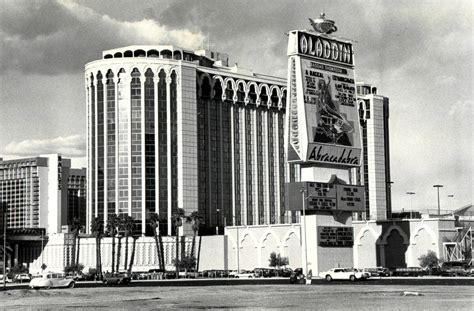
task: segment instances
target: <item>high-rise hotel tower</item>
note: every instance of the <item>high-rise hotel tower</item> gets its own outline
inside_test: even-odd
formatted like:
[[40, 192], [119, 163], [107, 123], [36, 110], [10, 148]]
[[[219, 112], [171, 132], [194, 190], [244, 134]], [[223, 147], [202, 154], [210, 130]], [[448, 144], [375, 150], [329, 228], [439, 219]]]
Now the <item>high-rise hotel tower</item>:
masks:
[[147, 219], [154, 213], [158, 213], [163, 222], [162, 233], [172, 234], [172, 217], [178, 208], [183, 208], [187, 216], [196, 211], [202, 218], [202, 232], [217, 226], [275, 224], [285, 222], [284, 204], [285, 164], [283, 133], [286, 96], [286, 79], [263, 75], [235, 66], [229, 67], [227, 55], [206, 50], [190, 51], [174, 46], [130, 46], [103, 52], [102, 59], [86, 64], [85, 72], [87, 101], [88, 209], [88, 221], [97, 216], [106, 222], [110, 214], [128, 214], [136, 219], [143, 233], [147, 233]]

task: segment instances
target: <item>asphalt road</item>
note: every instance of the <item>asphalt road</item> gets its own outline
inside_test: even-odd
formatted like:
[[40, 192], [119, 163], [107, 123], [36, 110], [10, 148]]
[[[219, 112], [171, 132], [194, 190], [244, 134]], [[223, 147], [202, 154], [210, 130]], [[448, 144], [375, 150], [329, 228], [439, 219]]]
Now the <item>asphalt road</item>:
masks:
[[[199, 309], [258, 308], [333, 310], [365, 310], [369, 309], [398, 310], [474, 310], [474, 287], [469, 285], [378, 285], [372, 282], [338, 282], [307, 285], [273, 284], [250, 284], [194, 286], [151, 286], [156, 282], [148, 282], [147, 287], [137, 283], [132, 286], [115, 286], [41, 290], [13, 289], [0, 292], [0, 309], [16, 310], [31, 309], [91, 309], [120, 310], [143, 309], [148, 310], [160, 308], [173, 309]], [[403, 292], [416, 292], [419, 296], [404, 296]]]

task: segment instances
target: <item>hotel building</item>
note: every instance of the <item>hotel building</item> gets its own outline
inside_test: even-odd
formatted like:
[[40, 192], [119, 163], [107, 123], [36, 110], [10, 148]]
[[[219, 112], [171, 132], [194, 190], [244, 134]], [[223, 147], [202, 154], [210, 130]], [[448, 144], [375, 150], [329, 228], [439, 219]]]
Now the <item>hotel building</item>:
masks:
[[286, 97], [286, 79], [258, 74], [236, 65], [229, 67], [228, 55], [205, 50], [190, 51], [174, 46], [131, 46], [103, 52], [102, 59], [86, 64], [85, 71], [87, 105], [88, 207], [88, 220], [98, 216], [106, 222], [109, 214], [129, 214], [139, 222], [142, 233], [147, 233], [147, 218], [156, 212], [164, 221], [162, 233], [173, 234], [172, 217], [178, 208], [184, 209], [186, 216], [197, 211], [204, 221], [200, 232], [230, 225], [276, 224], [285, 222], [284, 199], [285, 165], [283, 132]]
[[44, 228], [47, 235], [62, 232], [62, 227], [72, 223], [73, 217], [81, 217], [82, 223], [85, 227], [85, 202], [81, 203], [81, 196], [85, 201], [85, 169], [70, 169], [71, 161], [57, 154], [49, 154], [36, 157], [8, 160], [0, 160], [0, 200], [7, 208], [7, 229], [33, 229]]

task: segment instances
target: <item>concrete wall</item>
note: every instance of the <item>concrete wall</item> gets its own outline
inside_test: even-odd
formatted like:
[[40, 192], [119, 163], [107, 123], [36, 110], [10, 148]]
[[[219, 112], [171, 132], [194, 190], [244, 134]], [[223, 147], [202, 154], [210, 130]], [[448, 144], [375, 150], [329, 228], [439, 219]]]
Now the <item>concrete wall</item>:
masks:
[[408, 220], [353, 222], [355, 239], [353, 248], [354, 254], [354, 266], [360, 268], [381, 266], [392, 267], [415, 267], [419, 266], [419, 257], [425, 254], [430, 250], [434, 251], [440, 260], [444, 261], [443, 254], [443, 242], [448, 241], [453, 239], [457, 231], [454, 225], [454, 218], [452, 219], [410, 219]]
[[283, 257], [289, 257], [289, 267], [294, 268], [301, 267], [301, 236], [299, 224], [278, 224], [274, 225], [246, 226], [227, 227], [225, 233], [228, 240], [227, 251], [228, 249], [227, 263], [228, 269], [237, 270], [237, 261], [239, 261], [240, 269], [251, 270], [255, 268], [269, 267], [269, 260], [271, 252], [275, 252]]

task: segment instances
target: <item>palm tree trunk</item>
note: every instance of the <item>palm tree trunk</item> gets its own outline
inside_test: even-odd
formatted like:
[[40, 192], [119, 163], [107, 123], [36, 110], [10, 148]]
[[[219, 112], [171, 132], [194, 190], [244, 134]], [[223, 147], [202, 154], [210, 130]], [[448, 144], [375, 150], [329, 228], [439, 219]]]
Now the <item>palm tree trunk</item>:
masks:
[[115, 236], [113, 236], [112, 239], [112, 263], [111, 272], [114, 273], [115, 271]]
[[76, 236], [77, 235], [73, 234], [73, 241], [72, 248], [71, 261], [71, 265], [74, 265], [75, 264], [76, 248]]
[[161, 234], [159, 236], [158, 234], [158, 239], [160, 252], [159, 257], [160, 263], [160, 267], [161, 269], [165, 269], [164, 251], [163, 242]]
[[118, 237], [117, 250], [117, 257], [116, 268], [116, 272], [119, 272], [120, 261], [121, 257], [121, 238], [122, 240], [121, 236]]
[[128, 240], [129, 238], [127, 234], [125, 241], [125, 253], [124, 264], [124, 268], [125, 272], [127, 270], [128, 256]]
[[195, 248], [196, 234], [196, 230], [194, 230], [193, 235], [192, 243], [191, 248], [191, 257], [194, 257], [195, 252]]
[[155, 229], [154, 238], [156, 246], [156, 249], [158, 261], [159, 267], [160, 269], [164, 269], [162, 265], [161, 264], [160, 247], [159, 248], [158, 234], [157, 236], [156, 231]]
[[130, 273], [132, 270], [133, 265], [135, 256], [136, 246], [136, 242], [137, 238], [135, 237], [133, 237], [132, 246], [132, 250], [130, 260], [128, 272]]
[[99, 239], [100, 238], [96, 237], [96, 271], [97, 275], [101, 275], [99, 273], [100, 270], [99, 265], [100, 265], [99, 258], [100, 254], [99, 256], [99, 250], [100, 244], [99, 246], [100, 241], [99, 243]]
[[178, 265], [179, 257], [179, 234], [178, 227], [176, 227], [176, 246], [175, 244], [176, 252], [175, 258], [176, 272], [176, 277], [178, 280], [179, 276], [179, 269]]
[[101, 252], [101, 240], [99, 237], [98, 243], [99, 241], [98, 254], [99, 268], [98, 272], [99, 270], [99, 276], [102, 281], [102, 269]]
[[76, 263], [79, 263], [80, 247], [80, 237], [81, 236], [77, 235], [77, 248], [76, 259]]
[[199, 271], [200, 256], [201, 246], [201, 242], [202, 240], [200, 235], [199, 237], [199, 243], [197, 256], [196, 271]]

